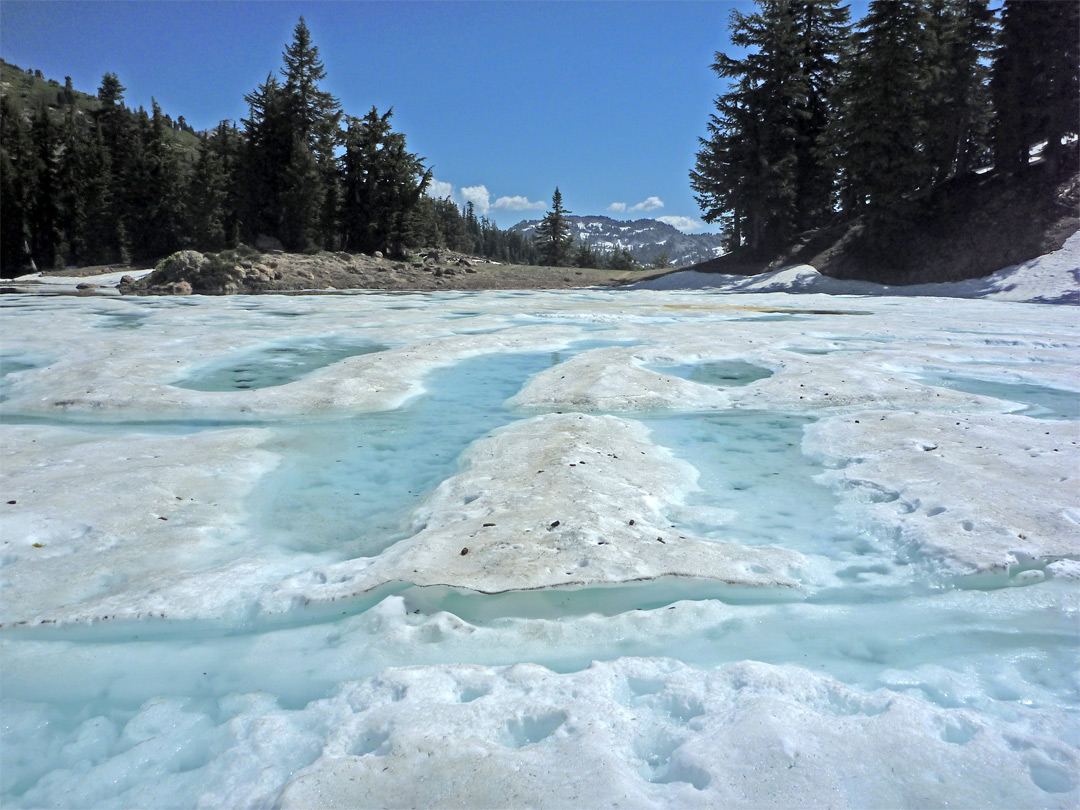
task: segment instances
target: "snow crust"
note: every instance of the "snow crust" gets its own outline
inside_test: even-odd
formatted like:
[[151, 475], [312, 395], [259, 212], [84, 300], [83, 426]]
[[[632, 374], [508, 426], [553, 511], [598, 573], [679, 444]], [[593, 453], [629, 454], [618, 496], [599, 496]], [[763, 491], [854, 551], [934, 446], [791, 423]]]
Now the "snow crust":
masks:
[[111, 287], [116, 287], [124, 276], [130, 275], [133, 279], [140, 279], [153, 272], [153, 268], [141, 270], [131, 270], [100, 274], [95, 276], [80, 276], [44, 275], [39, 272], [23, 275], [10, 280], [16, 284], [20, 284], [29, 282], [34, 284], [57, 285], [67, 287], [73, 287], [81, 283], [88, 283], [100, 288]]
[[1068, 238], [1060, 250], [1002, 269], [986, 277], [962, 281], [896, 286], [856, 280], [835, 279], [821, 274], [813, 267], [805, 264], [792, 266], [754, 276], [744, 276], [683, 271], [670, 274], [634, 285], [634, 289], [666, 290], [689, 289], [710, 289], [733, 293], [776, 292], [845, 295], [938, 296], [1041, 303], [1080, 304], [1080, 231]]
[[[1048, 561], [1075, 555], [1080, 546], [1080, 514], [1076, 513], [1077, 482], [1073, 473], [1080, 469], [1080, 425], [1076, 422], [1049, 423], [1011, 415], [952, 416], [922, 413], [860, 412], [857, 418], [825, 420], [809, 428], [803, 449], [831, 460], [852, 459], [842, 468], [822, 475], [844, 494], [854, 520], [872, 520], [897, 533], [901, 542], [977, 573], [1001, 572], [1017, 585], [1040, 578]], [[872, 432], [874, 439], [864, 441], [866, 432]]]
[[[152, 299], [6, 296], [0, 330], [0, 666], [3, 676], [0, 795], [4, 807], [572, 807], [1075, 807], [1080, 798], [1078, 717], [1080, 582], [1080, 334], [1074, 308], [993, 300], [639, 291]], [[246, 389], [261, 357], [319, 342], [387, 348], [273, 379], [281, 384]], [[198, 391], [180, 385], [214, 369], [235, 370], [233, 390]], [[343, 515], [355, 515], [355, 538], [341, 538]]]

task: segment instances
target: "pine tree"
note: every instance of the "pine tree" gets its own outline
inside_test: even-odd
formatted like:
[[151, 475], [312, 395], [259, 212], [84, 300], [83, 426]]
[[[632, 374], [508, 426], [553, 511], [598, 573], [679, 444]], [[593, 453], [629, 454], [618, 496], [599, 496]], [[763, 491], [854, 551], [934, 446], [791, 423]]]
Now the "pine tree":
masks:
[[4, 277], [14, 277], [24, 272], [30, 265], [28, 238], [27, 204], [32, 176], [30, 165], [32, 158], [32, 148], [22, 113], [9, 99], [6, 94], [0, 97], [0, 270]]
[[281, 175], [281, 191], [279, 199], [282, 217], [278, 235], [288, 249], [304, 251], [317, 247], [320, 243], [320, 212], [325, 201], [325, 191], [316, 155], [311, 150], [306, 142], [297, 136], [293, 142], [288, 163]]
[[139, 259], [162, 257], [178, 250], [183, 245], [186, 220], [184, 205], [187, 167], [176, 151], [170, 129], [156, 100], [152, 100], [152, 114], [148, 117], [140, 114], [135, 132], [135, 140], [129, 148], [128, 202], [130, 209], [128, 220], [128, 233], [133, 257]]
[[85, 185], [87, 170], [83, 160], [88, 138], [88, 129], [76, 116], [73, 105], [65, 109], [58, 137], [59, 153], [57, 168], [57, 184], [59, 191], [59, 208], [62, 251], [65, 264], [76, 264], [80, 262], [84, 253], [81, 239], [85, 218]]
[[834, 168], [829, 123], [839, 71], [839, 57], [847, 31], [847, 11], [834, 0], [758, 0], [759, 11], [753, 14], [731, 13], [732, 44], [748, 50], [740, 60], [718, 52], [712, 67], [719, 77], [728, 81], [728, 90], [716, 99], [716, 112], [710, 118], [690, 182], [707, 222], [721, 221], [729, 248], [746, 244], [753, 252], [766, 253], [780, 247], [795, 231], [820, 223], [832, 210]]
[[541, 263], [545, 266], [555, 267], [569, 265], [574, 241], [567, 217], [570, 212], [563, 208], [561, 191], [556, 187], [552, 200], [552, 208], [545, 215], [537, 229], [534, 239]]
[[[217, 252], [227, 247], [227, 225], [230, 179], [225, 164], [210, 137], [204, 134], [200, 138], [198, 155], [186, 191], [187, 206], [191, 233], [198, 250]], [[218, 133], [222, 132], [219, 125]]]
[[583, 240], [578, 243], [578, 247], [574, 257], [574, 266], [582, 268], [597, 268], [600, 264], [600, 257], [587, 240]]
[[932, 0], [929, 4], [929, 23], [924, 62], [929, 68], [928, 84], [925, 96], [927, 125], [926, 140], [927, 156], [931, 164], [934, 182], [941, 182], [953, 176], [967, 173], [985, 152], [990, 109], [988, 86], [988, 71], [984, 63], [993, 41], [993, 16], [986, 0]]
[[796, 226], [800, 230], [820, 225], [832, 214], [835, 207], [837, 160], [840, 147], [832, 138], [833, 131], [831, 126], [838, 104], [838, 90], [842, 76], [842, 61], [846, 56], [850, 32], [848, 7], [839, 5], [839, 0], [802, 0], [791, 4], [797, 41], [800, 73], [803, 77], [797, 102], [795, 154], [796, 158]]
[[993, 142], [994, 163], [997, 171], [1015, 173], [1027, 165], [1029, 149], [1043, 141], [1047, 141], [1047, 165], [1053, 172], [1063, 151], [1062, 137], [1078, 130], [1077, 121], [1080, 117], [1077, 40], [1080, 27], [1080, 7], [1072, 0], [1047, 0], [1038, 3], [1007, 0], [1003, 7], [1001, 34], [992, 69], [991, 89], [994, 103]]
[[131, 190], [138, 187], [133, 180], [140, 155], [135, 154], [139, 142], [133, 131], [136, 124], [123, 103], [124, 88], [115, 73], [105, 73], [98, 91], [99, 106], [95, 113], [99, 134], [108, 160], [107, 169], [103, 174], [109, 185], [106, 195], [99, 200], [110, 210], [96, 212], [94, 226], [94, 260], [104, 262], [118, 262], [130, 257], [130, 248], [128, 230], [133, 211], [138, 207], [132, 205]]
[[286, 98], [275, 76], [271, 74], [257, 89], [243, 98], [249, 107], [249, 117], [241, 120], [244, 130], [244, 148], [241, 167], [242, 185], [240, 208], [246, 238], [253, 241], [260, 233], [274, 236], [282, 229], [284, 217], [281, 205], [282, 189], [282, 170], [290, 161], [293, 140], [286, 109]]
[[28, 190], [27, 221], [30, 238], [30, 252], [36, 266], [40, 269], [53, 269], [63, 262], [60, 257], [60, 217], [58, 208], [57, 145], [48, 110], [43, 107], [39, 109], [31, 123], [32, 158], [30, 165], [31, 178]]
[[928, 128], [926, 96], [931, 77], [925, 57], [929, 50], [927, 6], [905, 0], [872, 0], [869, 13], [860, 23], [855, 38], [855, 52], [846, 90], [842, 124], [843, 138], [848, 145], [843, 162], [844, 180], [848, 187], [850, 204], [858, 208], [865, 206], [871, 218], [871, 227], [878, 229], [895, 216], [902, 201], [914, 192], [927, 188], [933, 179], [933, 165], [925, 147]]
[[334, 147], [341, 142], [340, 125], [342, 114], [339, 102], [330, 94], [319, 89], [319, 83], [327, 74], [302, 16], [294, 29], [294, 38], [283, 54], [284, 66], [282, 70], [289, 122], [294, 136], [294, 149], [289, 165], [288, 181], [296, 185], [285, 193], [288, 200], [297, 205], [308, 207], [316, 213], [309, 223], [310, 213], [299, 208], [285, 210], [285, 218], [292, 221], [293, 241], [318, 242], [329, 248], [336, 234], [336, 219], [341, 197], [334, 153]]
[[114, 203], [111, 159], [99, 124], [94, 124], [88, 131], [86, 141], [81, 147], [80, 166], [84, 174], [80, 185], [83, 190], [82, 201], [85, 213], [77, 239], [82, 251], [80, 258], [85, 264], [108, 263], [119, 261], [117, 244], [123, 241], [124, 232], [117, 215], [117, 207]]
[[381, 115], [374, 106], [363, 119], [349, 118], [345, 140], [345, 150], [342, 160], [343, 189], [342, 224], [345, 248], [352, 251], [371, 253], [377, 250], [394, 255], [402, 255], [409, 236], [408, 225], [411, 213], [431, 181], [431, 171], [424, 166], [422, 159], [407, 151], [404, 134], [393, 132], [389, 121], [393, 113], [392, 109]]

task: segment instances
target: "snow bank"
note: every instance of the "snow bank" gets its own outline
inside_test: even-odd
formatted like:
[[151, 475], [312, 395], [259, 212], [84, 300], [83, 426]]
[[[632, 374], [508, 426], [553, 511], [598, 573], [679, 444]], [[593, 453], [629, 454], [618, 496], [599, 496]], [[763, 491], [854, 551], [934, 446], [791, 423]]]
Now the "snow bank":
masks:
[[823, 275], [810, 265], [799, 265], [753, 276], [744, 276], [683, 271], [633, 285], [629, 289], [669, 290], [690, 289], [708, 289], [731, 293], [775, 292], [798, 293], [822, 293], [834, 295], [944, 296], [962, 298], [978, 298], [1035, 303], [1080, 304], [1080, 231], [1068, 238], [1061, 249], [1017, 265], [1007, 267], [985, 277], [963, 281], [896, 286], [884, 285], [866, 281], [834, 279]]
[[26, 283], [72, 287], [82, 284], [91, 284], [97, 287], [116, 287], [124, 276], [130, 275], [133, 279], [140, 279], [153, 272], [153, 268], [141, 270], [128, 270], [91, 276], [80, 276], [44, 275], [40, 272], [23, 275], [10, 280], [11, 283], [18, 285]]

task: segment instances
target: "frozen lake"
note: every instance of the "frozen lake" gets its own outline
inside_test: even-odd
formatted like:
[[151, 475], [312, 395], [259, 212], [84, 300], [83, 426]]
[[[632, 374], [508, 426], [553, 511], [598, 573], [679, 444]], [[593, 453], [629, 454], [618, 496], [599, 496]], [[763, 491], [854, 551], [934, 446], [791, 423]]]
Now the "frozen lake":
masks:
[[1080, 321], [1073, 306], [939, 298], [584, 290], [580, 291], [156, 298], [31, 295], [0, 297], [0, 516], [0, 666], [2, 670], [0, 803], [5, 807], [852, 807], [1075, 808], [1080, 800]]

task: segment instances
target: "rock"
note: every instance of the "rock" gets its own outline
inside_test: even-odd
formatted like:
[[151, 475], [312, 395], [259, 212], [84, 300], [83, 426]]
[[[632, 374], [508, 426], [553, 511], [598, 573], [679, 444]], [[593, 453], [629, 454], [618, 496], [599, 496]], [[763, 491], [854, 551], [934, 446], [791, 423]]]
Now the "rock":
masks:
[[347, 263], [351, 263], [353, 259], [352, 255], [342, 251], [340, 251], [334, 254], [339, 260]]
[[434, 263], [438, 263], [442, 261], [441, 254], [437, 251], [431, 251], [424, 255], [424, 259], [433, 261]]
[[196, 251], [184, 250], [173, 254], [160, 262], [153, 272], [140, 281], [121, 286], [121, 292], [133, 292], [147, 294], [188, 295], [193, 293], [208, 294], [230, 294], [243, 291], [245, 278], [248, 271], [220, 256], [210, 258]]
[[459, 266], [468, 268], [473, 266], [473, 263], [467, 259], [461, 258], [455, 263]]
[[164, 286], [163, 290], [166, 294], [177, 295], [189, 295], [193, 294], [192, 286], [188, 281], [181, 281], [173, 282]]
[[119, 281], [119, 285], [132, 285], [137, 281], [134, 277], [128, 274], [123, 275]]
[[284, 251], [284, 245], [277, 238], [263, 234], [257, 236], [254, 246], [258, 251], [265, 252], [276, 251], [280, 252]]
[[76, 285], [76, 289], [81, 291], [86, 290], [92, 290], [97, 289], [97, 285], [90, 283], [84, 282]]
[[377, 250], [373, 253], [373, 257], [376, 259], [382, 259], [384, 256], [382, 252]]

